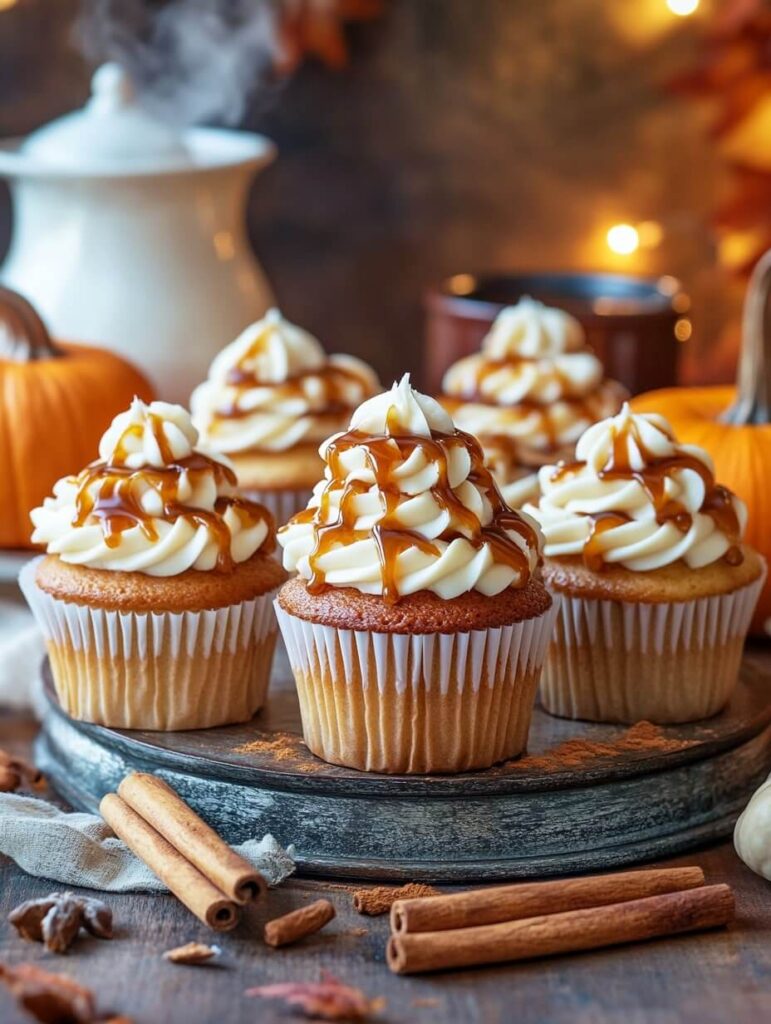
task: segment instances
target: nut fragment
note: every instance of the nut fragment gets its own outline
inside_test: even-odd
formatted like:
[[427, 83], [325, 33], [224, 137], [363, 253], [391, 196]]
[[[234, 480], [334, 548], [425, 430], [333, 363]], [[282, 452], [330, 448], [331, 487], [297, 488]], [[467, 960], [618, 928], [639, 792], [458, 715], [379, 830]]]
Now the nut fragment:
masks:
[[24, 1009], [32, 1019], [42, 1024], [133, 1024], [128, 1016], [104, 1014], [97, 1013], [93, 992], [64, 975], [46, 971], [36, 965], [25, 963], [12, 966], [0, 962], [0, 984], [5, 985], [20, 1007]]
[[219, 958], [221, 954], [221, 948], [215, 945], [210, 946], [202, 943], [192, 942], [166, 951], [163, 955], [164, 959], [173, 963], [189, 965], [198, 965], [210, 962]]
[[103, 902], [93, 897], [79, 897], [83, 907], [83, 925], [89, 933], [98, 938], [109, 939], [113, 938], [113, 919], [112, 910]]
[[22, 757], [13, 755], [0, 748], [0, 792], [13, 792], [21, 785], [22, 781], [33, 788], [40, 788], [44, 783], [43, 775], [32, 763]]
[[64, 893], [55, 901], [42, 921], [42, 938], [48, 950], [55, 953], [64, 953], [69, 949], [79, 932], [83, 921], [83, 904], [70, 893]]
[[42, 928], [43, 920], [55, 902], [55, 893], [51, 896], [36, 900], [27, 900], [12, 910], [8, 916], [8, 920], [17, 930], [22, 938], [32, 941], [43, 941]]
[[92, 897], [80, 897], [70, 892], [50, 894], [40, 899], [27, 901], [12, 910], [7, 919], [24, 939], [43, 942], [50, 951], [62, 954], [70, 947], [83, 926], [97, 938], [112, 938], [112, 912], [103, 902]]

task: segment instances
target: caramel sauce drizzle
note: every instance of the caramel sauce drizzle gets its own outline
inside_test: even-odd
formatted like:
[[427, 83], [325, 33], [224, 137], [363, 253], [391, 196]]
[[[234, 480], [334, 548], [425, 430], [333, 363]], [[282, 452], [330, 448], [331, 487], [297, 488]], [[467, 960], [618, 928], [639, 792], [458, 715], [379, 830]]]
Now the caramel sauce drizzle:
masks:
[[[601, 480], [634, 480], [642, 487], [655, 510], [658, 525], [670, 523], [683, 533], [687, 533], [693, 522], [692, 516], [681, 502], [668, 498], [666, 494], [666, 478], [676, 471], [691, 470], [701, 477], [706, 491], [700, 512], [711, 517], [717, 529], [729, 537], [729, 546], [722, 558], [730, 565], [739, 565], [743, 560], [740, 541], [740, 524], [732, 501], [733, 495], [727, 488], [716, 483], [713, 474], [705, 464], [693, 456], [684, 453], [660, 458], [653, 455], [645, 446], [634, 423], [629, 421], [619, 430], [613, 429], [612, 451], [607, 463], [597, 474]], [[583, 549], [584, 564], [591, 570], [600, 571], [604, 566], [600, 537], [609, 530], [633, 521], [630, 516], [622, 512], [604, 512], [592, 515], [592, 528]], [[583, 460], [559, 464], [550, 478], [554, 483], [586, 466]], [[628, 441], [633, 439], [645, 463], [642, 469], [633, 469], [630, 462]], [[674, 443], [674, 436], [667, 434], [668, 439]]]
[[[232, 571], [231, 532], [224, 519], [226, 510], [232, 507], [245, 529], [264, 519], [271, 525], [269, 514], [261, 505], [239, 497], [218, 497], [213, 512], [181, 503], [178, 496], [180, 478], [185, 472], [193, 485], [208, 474], [213, 474], [217, 488], [224, 484], [236, 486], [236, 475], [230, 468], [197, 451], [182, 459], [175, 459], [165, 436], [162, 419], [151, 412], [147, 419], [166, 466], [160, 467], [146, 466], [135, 470], [125, 465], [128, 438], [142, 436], [144, 425], [132, 423], [124, 432], [116, 445], [111, 463], [96, 461], [85, 468], [77, 477], [76, 512], [72, 525], [78, 527], [94, 521], [100, 524], [106, 545], [116, 549], [124, 532], [138, 526], [151, 543], [159, 540], [153, 519], [142, 507], [141, 496], [148, 487], [160, 496], [163, 518], [171, 523], [182, 517], [196, 527], [204, 525], [214, 536], [218, 548], [216, 571]], [[270, 542], [267, 538], [262, 550], [270, 550]]]
[[[580, 396], [570, 393], [572, 385], [566, 376], [554, 367], [553, 376], [557, 378], [564, 392], [558, 399], [544, 403], [533, 399], [524, 398], [513, 404], [503, 404], [482, 393], [481, 386], [486, 379], [499, 369], [535, 361], [524, 356], [510, 359], [490, 361], [477, 369], [473, 388], [464, 389], [460, 398], [452, 396], [444, 400], [445, 406], [455, 408], [466, 402], [492, 406], [504, 410], [514, 422], [522, 422], [534, 417], [537, 422], [532, 432], [544, 434], [548, 450], [554, 452], [560, 447], [559, 426], [552, 414], [551, 406], [558, 402], [571, 408], [576, 420], [584, 420], [590, 424], [607, 415], [615, 413], [621, 406], [622, 399], [620, 389], [617, 401], [611, 406], [605, 406], [603, 388], [607, 389], [610, 382], [604, 381], [586, 395]], [[511, 461], [516, 461], [520, 450], [528, 447], [526, 440], [514, 438], [502, 433], [489, 436], [491, 441], [504, 452]], [[608, 398], [613, 396], [608, 390]]]
[[365, 377], [355, 369], [328, 362], [316, 369], [299, 373], [278, 384], [262, 381], [248, 365], [266, 346], [266, 335], [261, 335], [241, 358], [228, 372], [225, 379], [226, 384], [236, 389], [238, 393], [231, 404], [215, 411], [215, 418], [227, 420], [244, 418], [254, 414], [257, 410], [242, 409], [239, 403], [240, 393], [261, 386], [271, 386], [278, 401], [287, 401], [306, 398], [306, 394], [303, 388], [303, 381], [310, 377], [321, 379], [325, 402], [323, 412], [329, 415], [343, 414], [351, 411], [351, 403], [345, 399], [345, 385], [350, 384], [359, 385], [366, 396], [371, 390]]
[[[386, 434], [373, 436], [354, 430], [340, 435], [327, 445], [326, 458], [332, 475], [322, 492], [318, 508], [308, 508], [295, 517], [295, 522], [314, 523], [315, 544], [309, 556], [311, 576], [307, 589], [316, 594], [326, 587], [325, 575], [318, 562], [334, 547], [353, 543], [373, 536], [382, 572], [384, 601], [394, 604], [399, 598], [396, 570], [398, 557], [406, 550], [416, 546], [423, 553], [439, 557], [437, 545], [399, 523], [397, 514], [402, 498], [398, 482], [393, 481], [393, 470], [410, 457], [415, 450], [423, 450], [428, 460], [438, 465], [438, 480], [429, 490], [441, 509], [449, 513], [450, 525], [438, 538], [448, 542], [462, 535], [477, 549], [488, 543], [498, 560], [517, 571], [524, 587], [530, 575], [528, 555], [507, 534], [512, 531], [523, 538], [528, 549], [537, 547], [537, 532], [520, 516], [506, 506], [489, 470], [484, 467], [481, 447], [472, 436], [458, 430], [451, 434], [434, 433], [430, 439], [419, 435], [399, 435], [390, 410]], [[382, 505], [382, 517], [368, 530], [356, 529], [355, 498], [369, 490], [371, 485], [358, 480], [345, 481], [346, 473], [341, 461], [344, 453], [355, 447], [362, 448], [375, 479]], [[493, 516], [489, 526], [482, 526], [477, 516], [463, 505], [449, 484], [449, 452], [456, 447], [466, 448], [473, 466], [467, 478], [485, 492], [492, 506]], [[332, 492], [342, 489], [336, 518], [328, 524]]]

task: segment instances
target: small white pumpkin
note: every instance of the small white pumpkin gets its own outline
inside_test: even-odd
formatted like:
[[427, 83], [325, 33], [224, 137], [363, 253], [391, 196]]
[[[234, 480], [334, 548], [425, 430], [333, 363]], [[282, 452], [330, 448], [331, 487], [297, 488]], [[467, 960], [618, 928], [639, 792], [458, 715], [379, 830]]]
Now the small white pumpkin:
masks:
[[751, 870], [771, 881], [771, 775], [754, 794], [736, 823], [734, 834], [734, 846], [739, 857]]

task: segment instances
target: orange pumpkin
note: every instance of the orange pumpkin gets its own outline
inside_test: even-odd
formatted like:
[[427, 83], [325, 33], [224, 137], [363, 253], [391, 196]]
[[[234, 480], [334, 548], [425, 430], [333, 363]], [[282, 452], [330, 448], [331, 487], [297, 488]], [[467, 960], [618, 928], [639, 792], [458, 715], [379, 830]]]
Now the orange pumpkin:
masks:
[[94, 459], [99, 439], [115, 415], [127, 406], [135, 394], [150, 401], [153, 391], [144, 377], [129, 363], [110, 352], [81, 345], [53, 343], [41, 319], [24, 298], [0, 286], [0, 548], [31, 547], [29, 511], [43, 501], [58, 478], [78, 470]]
[[[632, 405], [636, 411], [660, 413], [668, 419], [680, 441], [699, 445], [708, 451], [714, 461], [717, 480], [727, 486], [746, 502], [749, 514], [746, 540], [771, 563], [771, 364], [771, 316], [769, 312], [769, 295], [771, 291], [771, 254], [770, 250], [758, 263], [749, 284], [742, 324], [742, 345], [737, 386], [672, 388], [647, 393], [633, 398]], [[771, 635], [771, 582], [769, 578], [759, 601], [751, 630], [756, 634]]]

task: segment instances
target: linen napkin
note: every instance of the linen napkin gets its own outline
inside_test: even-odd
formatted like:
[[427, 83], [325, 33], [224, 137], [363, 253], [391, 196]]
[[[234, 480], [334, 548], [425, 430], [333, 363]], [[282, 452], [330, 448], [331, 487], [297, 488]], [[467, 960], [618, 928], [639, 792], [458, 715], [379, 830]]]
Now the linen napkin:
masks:
[[[41, 799], [3, 792], [0, 796], [0, 852], [15, 861], [18, 866], [31, 875], [71, 885], [113, 892], [132, 892], [165, 893], [169, 889], [112, 832], [108, 825], [97, 815], [81, 812], [66, 812]], [[269, 886], [277, 886], [294, 871], [293, 848], [285, 849], [268, 833], [261, 839], [251, 839], [233, 848], [263, 874]]]

